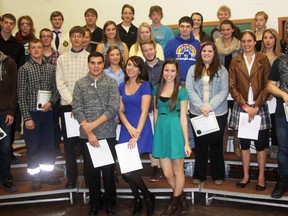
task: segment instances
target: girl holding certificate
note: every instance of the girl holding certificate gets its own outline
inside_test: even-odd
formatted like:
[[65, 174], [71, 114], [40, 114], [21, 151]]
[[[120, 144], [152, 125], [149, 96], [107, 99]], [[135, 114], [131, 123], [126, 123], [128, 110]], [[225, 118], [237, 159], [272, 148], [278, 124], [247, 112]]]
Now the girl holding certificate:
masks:
[[[148, 112], [151, 100], [152, 92], [150, 84], [148, 81], [148, 76], [144, 62], [141, 57], [133, 56], [127, 60], [124, 81], [119, 87], [120, 97], [120, 104], [119, 117], [122, 123], [120, 132], [119, 143], [129, 142], [127, 147], [131, 148], [138, 147], [139, 153], [152, 153], [153, 137], [151, 123], [148, 116]], [[141, 213], [142, 209], [142, 201], [140, 197], [139, 190], [142, 192], [147, 210], [147, 214], [148, 216], [153, 214], [155, 207], [155, 199], [154, 194], [150, 193], [141, 177], [139, 170], [134, 171], [123, 174], [130, 185], [135, 201], [135, 207], [134, 205], [133, 215], [137, 215]]]
[[[211, 171], [211, 175], [216, 185], [222, 185], [225, 179], [225, 171], [223, 151], [223, 139], [224, 129], [227, 123], [227, 113], [228, 77], [228, 73], [225, 67], [220, 64], [217, 48], [213, 42], [205, 42], [200, 49], [200, 55], [197, 57], [196, 64], [189, 69], [186, 79], [186, 87], [189, 95], [190, 103], [190, 117], [194, 117], [202, 115], [204, 119], [208, 116], [210, 112], [214, 112], [220, 130], [197, 137], [195, 135], [195, 166], [192, 183], [194, 184], [198, 184], [206, 179], [208, 156], [210, 157]], [[201, 131], [197, 131], [198, 135]]]
[[188, 95], [186, 89], [181, 86], [179, 65], [177, 60], [173, 59], [168, 59], [164, 62], [159, 83], [153, 87], [154, 103], [154, 117], [155, 127], [154, 134], [153, 157], [159, 158], [164, 175], [173, 191], [173, 194], [171, 200], [166, 209], [161, 215], [176, 215], [180, 209], [182, 214], [188, 211], [188, 206], [185, 195], [183, 194], [183, 190], [185, 182], [184, 171], [184, 158], [190, 156], [191, 150], [189, 143], [188, 132], [187, 110], [188, 102]]
[[[263, 35], [262, 42], [261, 52], [267, 56], [270, 62], [271, 66], [276, 58], [282, 55], [280, 41], [279, 36], [276, 30], [271, 28], [269, 28], [264, 31]], [[270, 152], [269, 157], [273, 159], [277, 159], [278, 145], [278, 143], [276, 135], [276, 129], [275, 114], [275, 110], [274, 108], [273, 112], [270, 112], [270, 116], [272, 125], [271, 130], [271, 144], [269, 154]], [[268, 106], [275, 107], [276, 109], [276, 98], [272, 95], [270, 95], [267, 101]]]
[[[243, 50], [243, 54], [237, 56], [232, 59], [229, 70], [229, 89], [231, 94], [235, 101], [230, 119], [229, 126], [238, 130], [239, 126], [240, 112], [248, 113], [249, 121], [252, 121], [256, 115], [260, 115], [261, 119], [260, 129], [258, 137], [258, 140], [255, 140], [255, 145], [257, 152], [257, 157], [259, 169], [258, 182], [255, 189], [258, 191], [262, 191], [266, 188], [264, 175], [266, 160], [266, 153], [265, 148], [269, 146], [269, 130], [271, 127], [271, 122], [268, 108], [266, 101], [268, 96], [267, 85], [267, 79], [271, 68], [269, 60], [264, 54], [258, 53], [255, 51], [256, 37], [252, 31], [248, 30], [241, 33], [241, 45]], [[236, 184], [236, 188], [244, 188], [250, 181], [249, 171], [250, 157], [250, 150], [251, 139], [240, 139], [244, 175], [242, 180]]]

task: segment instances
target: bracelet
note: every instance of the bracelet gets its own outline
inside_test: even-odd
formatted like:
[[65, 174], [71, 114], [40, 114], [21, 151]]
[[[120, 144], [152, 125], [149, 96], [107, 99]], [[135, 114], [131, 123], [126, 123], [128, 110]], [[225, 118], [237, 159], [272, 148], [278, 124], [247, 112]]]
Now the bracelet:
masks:
[[245, 105], [241, 105], [243, 106], [241, 107], [243, 110], [247, 107], [249, 106], [247, 104], [243, 104]]

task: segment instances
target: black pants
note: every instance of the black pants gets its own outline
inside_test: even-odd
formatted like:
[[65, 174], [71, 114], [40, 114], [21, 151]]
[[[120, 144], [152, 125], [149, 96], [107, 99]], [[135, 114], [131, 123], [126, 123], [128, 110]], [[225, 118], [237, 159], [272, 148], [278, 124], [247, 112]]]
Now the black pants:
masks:
[[223, 140], [224, 130], [227, 123], [227, 114], [220, 116], [216, 116], [216, 117], [220, 130], [209, 134], [198, 137], [197, 138], [195, 134], [195, 167], [194, 171], [193, 178], [198, 179], [202, 181], [206, 180], [207, 171], [208, 155], [209, 154], [211, 169], [211, 175], [213, 180], [225, 180], [225, 168], [223, 150]]
[[[103, 202], [106, 207], [111, 206], [116, 206], [116, 188], [115, 183], [114, 172], [115, 164], [112, 164], [96, 168], [94, 168], [90, 154], [86, 142], [89, 141], [85, 139], [81, 139], [82, 151], [84, 160], [85, 170], [87, 171], [86, 176], [88, 182], [90, 201], [90, 207], [97, 207]], [[115, 161], [115, 152], [116, 138], [106, 138], [107, 141], [113, 156]], [[101, 170], [102, 172], [103, 184], [105, 192], [103, 197], [101, 201], [102, 194], [101, 189]]]

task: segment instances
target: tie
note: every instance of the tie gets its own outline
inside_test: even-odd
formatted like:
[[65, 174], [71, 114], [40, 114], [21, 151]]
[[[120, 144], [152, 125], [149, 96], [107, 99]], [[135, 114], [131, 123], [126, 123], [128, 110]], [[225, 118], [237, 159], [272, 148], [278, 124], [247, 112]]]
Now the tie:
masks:
[[55, 45], [57, 50], [58, 50], [59, 44], [59, 33], [62, 33], [60, 31], [56, 32], [57, 31], [53, 31], [55, 34], [56, 35], [55, 40]]

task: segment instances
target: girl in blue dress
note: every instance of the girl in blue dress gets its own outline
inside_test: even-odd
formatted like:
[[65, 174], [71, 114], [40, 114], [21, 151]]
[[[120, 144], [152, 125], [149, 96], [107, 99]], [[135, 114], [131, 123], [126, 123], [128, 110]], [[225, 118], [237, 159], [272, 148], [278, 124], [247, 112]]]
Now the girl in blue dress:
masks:
[[[128, 147], [133, 149], [137, 144], [140, 155], [142, 153], [152, 153], [153, 137], [151, 123], [148, 116], [148, 112], [151, 100], [152, 94], [150, 83], [148, 81], [148, 75], [142, 58], [137, 56], [132, 56], [127, 61], [125, 73], [124, 83], [121, 83], [119, 87], [120, 97], [120, 104], [119, 117], [122, 123], [120, 132], [119, 143], [129, 142]], [[155, 198], [154, 194], [150, 193], [142, 179], [139, 171], [134, 171], [123, 174], [130, 185], [135, 201], [135, 207], [134, 205], [133, 215], [141, 214], [142, 208], [142, 202], [139, 194], [139, 190], [142, 192], [147, 210], [147, 215], [152, 215], [155, 208]]]

